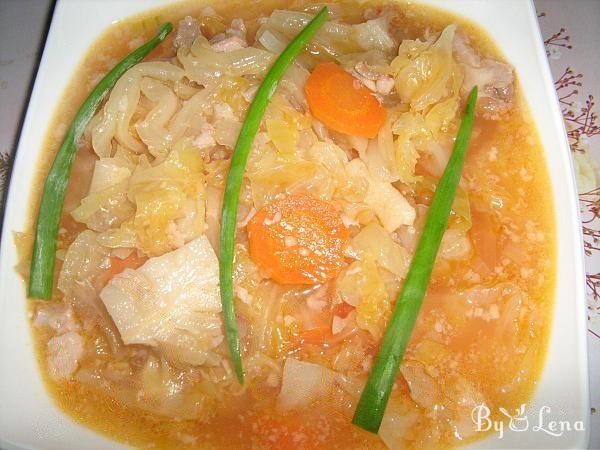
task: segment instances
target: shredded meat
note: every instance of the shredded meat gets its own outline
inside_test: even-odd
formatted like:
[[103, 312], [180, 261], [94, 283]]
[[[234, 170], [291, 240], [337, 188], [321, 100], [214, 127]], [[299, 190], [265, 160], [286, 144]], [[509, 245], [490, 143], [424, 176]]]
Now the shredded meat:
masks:
[[166, 228], [167, 239], [172, 247], [178, 248], [184, 245], [185, 241], [183, 233], [178, 228], [176, 222], [170, 221]]
[[74, 316], [72, 308], [64, 303], [57, 303], [53, 304], [45, 305], [37, 309], [33, 325], [38, 328], [45, 327], [49, 327], [57, 333], [55, 334], [62, 334], [71, 331], [78, 331], [80, 327]]
[[214, 126], [207, 122], [201, 126], [201, 133], [193, 140], [193, 145], [199, 149], [203, 149], [212, 147], [216, 145], [215, 136], [215, 130]]
[[228, 52], [248, 47], [248, 44], [246, 38], [246, 27], [242, 19], [233, 19], [230, 26], [225, 33], [218, 34], [210, 41], [212, 49], [221, 52]]
[[214, 120], [234, 120], [236, 119], [235, 115], [231, 106], [224, 102], [218, 102], [213, 105]]
[[[221, 33], [213, 37], [210, 41], [212, 49], [219, 52], [227, 52], [247, 47], [248, 45], [246, 38], [246, 27], [243, 19], [233, 19], [230, 26], [225, 33]], [[199, 22], [190, 16], [186, 16], [184, 19], [180, 20], [174, 42], [175, 48], [190, 47], [198, 36], [200, 36], [202, 31]]]
[[361, 62], [355, 65], [352, 71], [352, 75], [363, 83], [367, 88], [376, 93], [382, 95], [388, 95], [392, 90], [394, 86], [394, 80], [390, 75], [382, 74], [374, 70], [366, 62]]
[[217, 40], [211, 43], [211, 47], [216, 51], [221, 52], [228, 52], [236, 50], [247, 47], [247, 42], [243, 39], [237, 36], [231, 36], [227, 37], [222, 34], [216, 36]]
[[514, 90], [514, 77], [512, 68], [508, 65], [489, 58], [482, 59], [475, 50], [469, 45], [468, 38], [458, 32], [454, 40], [453, 49], [457, 61], [462, 64], [465, 70], [465, 76], [461, 92], [465, 97], [475, 85], [479, 85], [479, 96], [478, 104], [484, 112], [483, 116], [489, 119], [497, 120], [499, 116], [509, 110], [513, 106]]
[[82, 336], [78, 332], [81, 328], [70, 305], [61, 302], [47, 305], [40, 306], [37, 310], [33, 321], [33, 325], [38, 328], [48, 327], [54, 331], [55, 335], [48, 342], [46, 346], [48, 371], [51, 378], [55, 380], [69, 379], [78, 367], [78, 361], [83, 353], [84, 349], [84, 341]]
[[83, 353], [84, 347], [84, 340], [81, 335], [73, 331], [54, 337], [47, 342], [47, 362], [50, 377], [55, 380], [69, 379], [78, 367], [78, 362]]
[[246, 38], [246, 34], [247, 30], [245, 24], [243, 20], [239, 18], [237, 18], [232, 20], [230, 27], [227, 29], [226, 33], [233, 36], [237, 36], [245, 40]]
[[190, 47], [193, 43], [196, 38], [201, 34], [201, 29], [199, 23], [195, 19], [190, 16], [186, 16], [181, 20], [179, 22], [177, 32], [173, 44], [176, 48], [185, 47]]

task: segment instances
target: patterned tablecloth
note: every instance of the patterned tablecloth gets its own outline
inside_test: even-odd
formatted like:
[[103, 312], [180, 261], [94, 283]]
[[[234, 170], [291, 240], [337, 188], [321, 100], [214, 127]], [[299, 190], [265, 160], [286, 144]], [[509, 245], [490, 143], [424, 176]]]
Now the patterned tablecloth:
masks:
[[592, 408], [590, 448], [600, 449], [600, 349], [600, 141], [600, 121], [598, 115], [599, 109], [595, 99], [600, 99], [600, 53], [597, 39], [600, 22], [600, 0], [535, 0], [539, 21], [564, 118], [571, 147], [578, 184], [586, 258], [588, 313], [588, 350], [590, 369], [591, 404]]
[[[586, 256], [588, 307], [588, 335], [590, 370], [592, 415], [590, 449], [600, 449], [600, 341], [600, 171], [600, 122], [595, 98], [600, 99], [600, 53], [597, 40], [600, 21], [600, 0], [535, 0], [538, 16], [567, 129], [578, 180]], [[41, 49], [52, 0], [0, 0], [0, 192], [2, 192], [7, 176], [23, 111], [26, 105], [30, 84]]]

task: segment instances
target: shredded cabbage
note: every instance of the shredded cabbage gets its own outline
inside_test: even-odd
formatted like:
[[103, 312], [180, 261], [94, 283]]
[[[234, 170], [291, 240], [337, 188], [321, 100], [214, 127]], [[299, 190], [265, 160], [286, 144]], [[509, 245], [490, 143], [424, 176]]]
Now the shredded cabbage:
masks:
[[398, 51], [398, 56], [392, 61], [391, 66], [396, 82], [396, 90], [403, 102], [410, 103], [412, 110], [421, 111], [449, 97], [458, 95], [463, 78], [462, 70], [454, 59], [452, 54], [454, 34], [456, 29], [456, 25], [449, 25], [444, 29], [439, 37], [434, 43], [408, 40], [403, 41]]
[[406, 274], [410, 262], [408, 254], [405, 249], [394, 241], [386, 230], [376, 223], [370, 223], [365, 227], [352, 239], [346, 252], [347, 256], [357, 259], [362, 260], [368, 259], [373, 260], [381, 267], [391, 272], [402, 279]]
[[81, 232], [67, 250], [63, 264], [59, 274], [57, 286], [60, 291], [67, 297], [71, 297], [73, 291], [77, 285], [84, 284], [94, 287], [98, 279], [110, 264], [108, 258], [110, 251], [99, 244], [97, 238], [97, 233], [90, 230], [86, 230]]
[[360, 47], [361, 47], [365, 50], [371, 50], [385, 52], [389, 52], [395, 50], [397, 44], [389, 32], [389, 19], [385, 15], [376, 19], [371, 20], [352, 26], [352, 35]]
[[213, 83], [223, 74], [232, 76], [255, 75], [263, 75], [274, 60], [276, 55], [268, 51], [252, 47], [244, 48], [227, 52], [219, 52], [211, 48], [205, 37], [199, 36], [190, 49], [180, 48], [176, 57], [182, 64], [188, 78], [202, 85]]
[[298, 140], [298, 130], [294, 125], [290, 125], [287, 121], [274, 119], [270, 119], [266, 121], [267, 134], [279, 152], [283, 155], [290, 155], [294, 153]]
[[[302, 54], [299, 59], [309, 65], [313, 65], [318, 61], [343, 58], [344, 55], [369, 51], [388, 53], [394, 50], [397, 44], [389, 31], [389, 21], [385, 16], [356, 25], [351, 25], [333, 20], [325, 23], [308, 46], [309, 54]], [[302, 12], [277, 10], [272, 13], [267, 22], [259, 31], [259, 40], [268, 50], [280, 47], [285, 40], [293, 38], [310, 20], [312, 15]]]
[[96, 162], [88, 195], [81, 200], [81, 204], [71, 212], [72, 217], [78, 222], [86, 224], [88, 228], [101, 232], [120, 225], [134, 215], [134, 207], [128, 199], [126, 194], [131, 171], [127, 164], [118, 158], [102, 158]]
[[346, 268], [338, 277], [336, 281], [336, 289], [343, 300], [347, 303], [356, 307], [356, 321], [359, 327], [368, 331], [376, 341], [382, 336], [391, 313], [391, 299], [375, 262], [369, 258], [356, 261]]
[[131, 177], [128, 193], [130, 200], [136, 204], [136, 210], [133, 225], [142, 250], [149, 256], [156, 256], [177, 248], [203, 233], [205, 213], [204, 198], [204, 183], [202, 173], [203, 163], [197, 150], [188, 147], [171, 153], [166, 160], [155, 165], [138, 166]]
[[364, 384], [362, 380], [339, 373], [321, 365], [288, 357], [285, 361], [283, 372], [282, 386], [278, 398], [278, 409], [284, 412], [288, 412], [302, 408], [314, 407], [320, 404], [333, 409], [344, 415], [350, 416], [353, 410]]
[[411, 429], [418, 423], [419, 415], [415, 408], [415, 406], [401, 396], [393, 394], [388, 402], [384, 416], [378, 433], [389, 450], [404, 450], [407, 446], [406, 438], [410, 433]]
[[346, 165], [347, 173], [351, 176], [360, 177], [367, 180], [368, 187], [364, 202], [368, 208], [372, 210], [377, 216], [383, 226], [388, 232], [392, 232], [402, 225], [412, 225], [416, 216], [414, 208], [411, 206], [403, 195], [389, 183], [377, 179], [370, 174], [365, 164], [359, 159], [354, 159]]

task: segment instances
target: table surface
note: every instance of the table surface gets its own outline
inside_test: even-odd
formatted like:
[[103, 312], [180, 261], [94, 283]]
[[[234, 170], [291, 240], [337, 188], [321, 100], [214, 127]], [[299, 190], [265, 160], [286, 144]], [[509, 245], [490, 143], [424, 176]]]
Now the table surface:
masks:
[[[600, 53], [597, 46], [597, 30], [600, 23], [600, 0], [535, 0], [541, 29], [566, 123], [572, 150], [581, 174], [588, 174], [580, 177], [580, 196], [584, 222], [584, 238], [588, 255], [586, 260], [588, 295], [588, 336], [592, 411], [590, 449], [600, 449], [600, 340], [600, 251], [598, 243], [600, 238], [600, 202], [598, 198], [600, 157], [600, 125], [594, 97], [600, 99]], [[0, 0], [0, 194], [6, 180], [31, 85], [42, 48], [53, 2], [49, 0]]]

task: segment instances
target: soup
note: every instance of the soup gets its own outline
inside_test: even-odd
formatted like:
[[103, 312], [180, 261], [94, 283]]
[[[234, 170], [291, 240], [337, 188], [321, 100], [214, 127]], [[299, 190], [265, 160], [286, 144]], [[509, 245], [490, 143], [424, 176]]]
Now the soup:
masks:
[[[118, 23], [97, 41], [73, 79], [47, 138], [47, 159], [53, 158], [78, 107], [93, 87], [124, 56], [154, 34], [162, 22], [172, 21], [176, 28], [169, 38], [121, 77], [88, 126], [78, 146], [59, 229], [55, 287], [51, 302], [31, 300], [32, 326], [47, 387], [63, 410], [86, 426], [133, 446], [167, 448], [431, 448], [458, 446], [486, 436], [475, 428], [470, 412], [478, 405], [512, 410], [528, 400], [534, 389], [545, 351], [554, 282], [554, 231], [548, 179], [537, 135], [520, 94], [514, 70], [503, 60], [483, 31], [456, 17], [418, 5], [353, 2], [331, 3], [328, 22], [287, 71], [268, 106], [245, 168], [238, 208], [233, 281], [245, 381], [238, 383], [225, 337], [219, 291], [219, 231], [223, 195], [231, 157], [244, 117], [272, 61], [320, 8], [317, 4], [270, 1], [258, 5], [181, 3]], [[465, 167], [425, 299], [377, 436], [352, 425], [352, 417], [415, 250], [432, 197], [450, 155], [469, 90], [478, 84], [480, 93]], [[370, 110], [361, 120], [347, 120], [338, 112], [351, 92], [367, 100]], [[328, 78], [350, 83], [350, 88], [323, 102], [319, 93]], [[32, 232], [17, 235], [28, 267]], [[41, 164], [41, 180], [49, 168]]]

